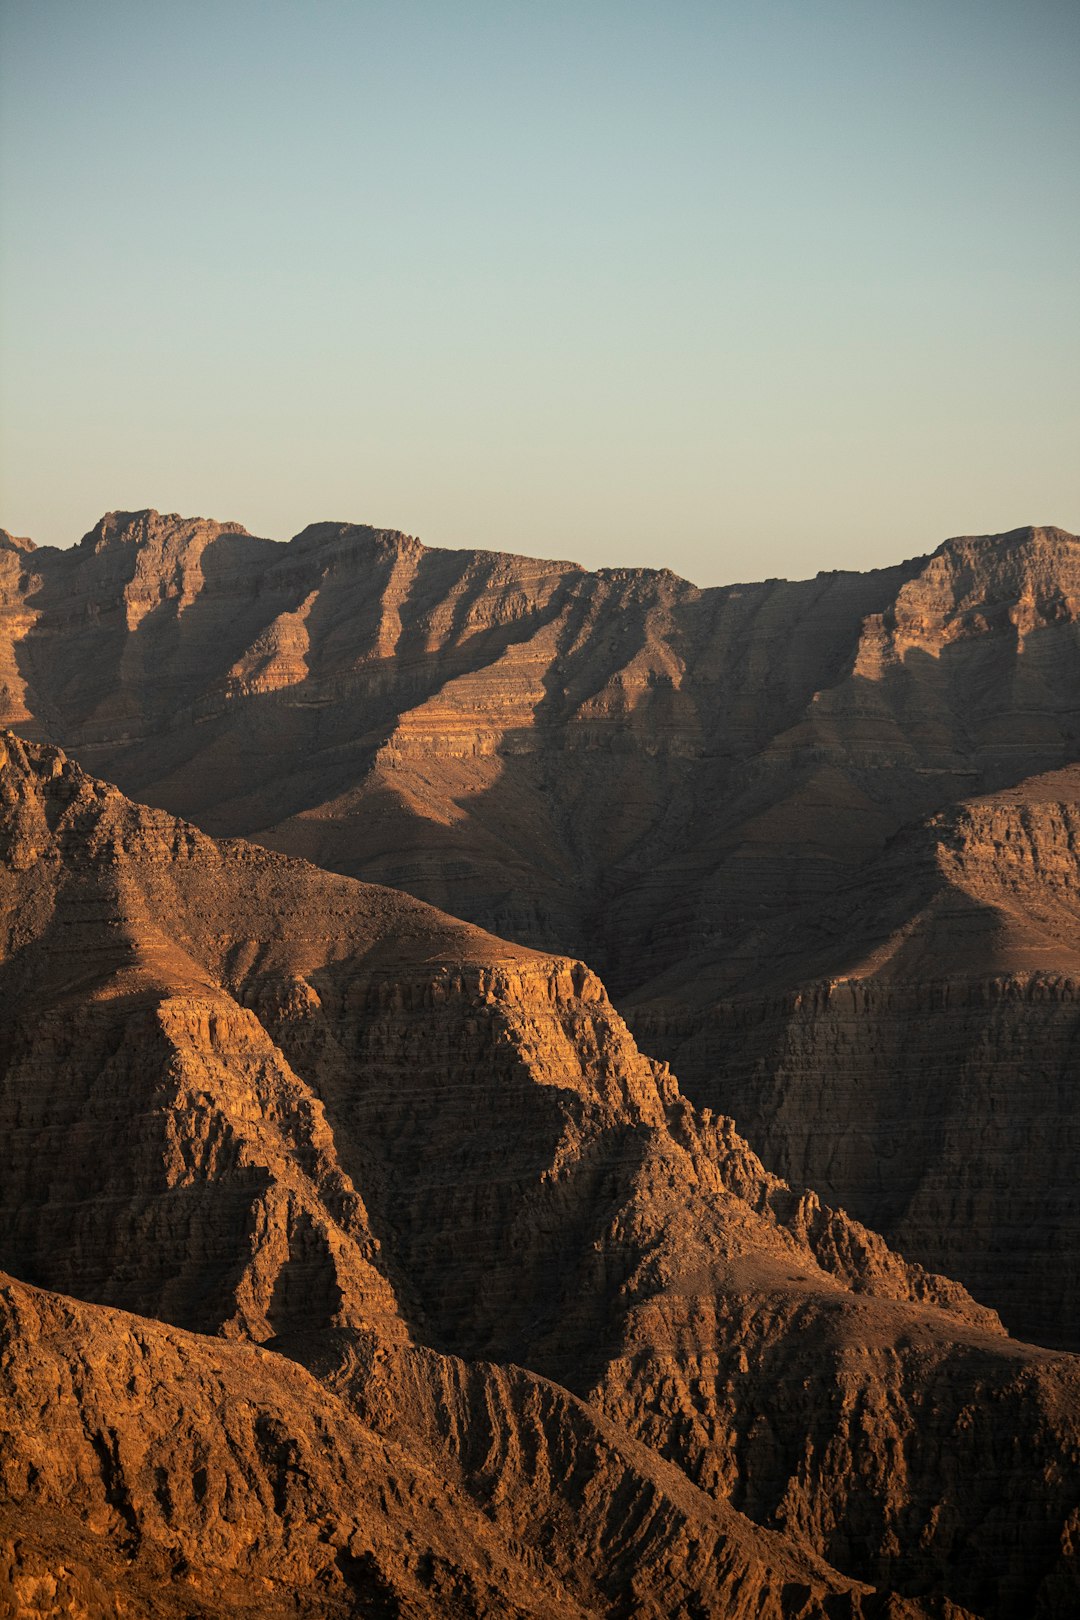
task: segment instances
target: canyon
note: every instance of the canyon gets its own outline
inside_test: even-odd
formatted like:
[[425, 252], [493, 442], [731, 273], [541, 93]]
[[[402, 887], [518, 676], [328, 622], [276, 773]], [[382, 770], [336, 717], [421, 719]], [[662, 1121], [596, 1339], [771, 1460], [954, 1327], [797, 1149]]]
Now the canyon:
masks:
[[322, 523], [281, 544], [229, 525], [143, 512], [110, 514], [68, 552], [0, 533], [0, 1046], [0, 1571], [20, 1615], [393, 1615], [1055, 1620], [1080, 1608], [1080, 1333], [1078, 1315], [1080, 1117], [1071, 1083], [1080, 1042], [1080, 541], [1054, 528], [959, 540], [891, 569], [701, 590], [663, 570], [587, 570], [498, 553], [434, 551], [394, 532]]

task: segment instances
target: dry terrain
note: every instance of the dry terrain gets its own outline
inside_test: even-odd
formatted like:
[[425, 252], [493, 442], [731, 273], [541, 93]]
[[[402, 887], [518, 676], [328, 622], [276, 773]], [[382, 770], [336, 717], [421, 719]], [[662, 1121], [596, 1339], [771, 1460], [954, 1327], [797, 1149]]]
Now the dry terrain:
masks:
[[1054, 528], [959, 540], [889, 570], [701, 590], [664, 571], [601, 571], [492, 553], [432, 551], [400, 533], [323, 523], [280, 545], [228, 525], [141, 513], [112, 513], [69, 552], [0, 534], [0, 1130], [0, 1617], [533, 1617], [550, 1620], [1063, 1620], [1080, 1611], [1080, 1102], [1080, 541]]
[[316, 524], [285, 545], [252, 537], [237, 526], [143, 513], [111, 513], [69, 552], [0, 540], [0, 718], [27, 737], [52, 740], [135, 798], [187, 817], [214, 835], [241, 835], [339, 872], [395, 886], [527, 946], [581, 958], [600, 974], [645, 1051], [671, 1064], [692, 1101], [731, 1115], [772, 1169], [858, 1216], [919, 1262], [960, 1278], [1021, 1336], [1080, 1349], [1075, 1279], [1080, 1268], [1080, 1120], [1073, 1081], [1080, 1029], [1080, 902], [1076, 794], [1080, 755], [1080, 541], [1052, 527], [947, 541], [934, 553], [887, 569], [701, 590], [663, 570], [600, 571], [488, 552], [431, 550], [402, 534], [342, 524]]
[[728, 1119], [691, 1106], [665, 1064], [643, 1057], [596, 977], [577, 960], [506, 943], [414, 900], [239, 841], [217, 842], [164, 811], [137, 806], [55, 750], [7, 734], [0, 766], [0, 989], [6, 1011], [0, 1060], [0, 1401], [0, 1562], [16, 1615], [717, 1617], [1051, 1620], [1080, 1605], [1080, 1358], [1019, 1343], [961, 1287], [902, 1258], [859, 1223], [768, 1173]]

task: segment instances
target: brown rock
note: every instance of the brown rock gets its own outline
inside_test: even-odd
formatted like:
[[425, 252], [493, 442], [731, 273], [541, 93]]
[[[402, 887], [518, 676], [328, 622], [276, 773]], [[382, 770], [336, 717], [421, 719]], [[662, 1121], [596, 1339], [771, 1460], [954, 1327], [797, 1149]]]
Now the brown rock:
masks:
[[[1015, 1343], [962, 1289], [903, 1261], [870, 1232], [768, 1174], [727, 1120], [696, 1114], [665, 1067], [641, 1057], [597, 979], [579, 964], [506, 944], [415, 902], [242, 844], [217, 844], [163, 812], [137, 808], [57, 753], [8, 738], [0, 782], [3, 904], [0, 1254], [10, 1271], [97, 1302], [86, 1306], [11, 1284], [4, 1342], [9, 1567], [29, 1591], [42, 1565], [78, 1593], [126, 1591], [136, 1613], [186, 1613], [193, 1587], [207, 1612], [365, 1612], [500, 1614], [1055, 1616], [1078, 1596], [1070, 1526], [1080, 1496], [1078, 1362]], [[134, 1321], [119, 1306], [177, 1324]]]
[[[980, 1296], [995, 1301], [1010, 1328], [1039, 1341], [1071, 1347], [1077, 1343], [1080, 1216], [1076, 1187], [1080, 1141], [1073, 1075], [1080, 995], [1080, 774], [1071, 767], [965, 803], [901, 833], [828, 908], [792, 920], [801, 955], [778, 966], [768, 996], [756, 988], [709, 1007], [707, 994], [673, 1021], [674, 986], [658, 985], [634, 1015], [644, 1042], [676, 1051], [679, 1066], [698, 1076], [697, 1094], [732, 1111], [769, 1164], [884, 1229], [903, 1250], [933, 1268], [963, 1276]], [[804, 981], [795, 993], [781, 987], [801, 971]]]
[[[1022, 945], [1013, 902], [983, 904], [980, 885], [1003, 895], [1002, 859], [1028, 840], [1030, 817], [997, 811], [963, 834], [965, 875], [935, 901], [900, 868], [927, 855], [885, 855], [888, 840], [983, 793], [1019, 793], [1080, 755], [1080, 542], [1054, 528], [948, 541], [931, 557], [876, 572], [700, 591], [665, 571], [600, 571], [489, 553], [431, 551], [399, 533], [319, 524], [280, 546], [225, 525], [148, 513], [110, 514], [70, 553], [7, 540], [0, 549], [0, 704], [27, 735], [52, 736], [139, 797], [348, 873], [393, 884], [538, 948], [584, 956], [604, 973], [647, 1050], [674, 1062], [694, 1098], [734, 1115], [772, 1165], [853, 1210], [930, 1264], [961, 1276], [1025, 1334], [1075, 1347], [1078, 1139], [1067, 1062], [1076, 1034], [1077, 854], [1066, 816], [1025, 860]], [[865, 943], [883, 906], [898, 961], [856, 964], [857, 995], [820, 986], [853, 977], [850, 931]], [[886, 886], [895, 876], [915, 909], [905, 918]]]

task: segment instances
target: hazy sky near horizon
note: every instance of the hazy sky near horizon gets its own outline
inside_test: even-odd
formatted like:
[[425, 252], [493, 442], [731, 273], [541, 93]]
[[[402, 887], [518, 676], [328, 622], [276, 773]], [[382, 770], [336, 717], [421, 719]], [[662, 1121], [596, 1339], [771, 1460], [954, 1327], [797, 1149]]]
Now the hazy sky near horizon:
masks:
[[0, 0], [0, 524], [45, 543], [72, 544], [105, 509], [148, 506], [233, 520], [280, 539], [312, 521], [338, 517], [405, 529], [433, 545], [479, 545], [608, 565], [666, 565], [701, 583], [876, 565], [930, 549], [948, 534], [998, 531], [1032, 521], [1080, 528], [1080, 408], [1077, 403], [1080, 128], [1080, 6], [1073, 0], [528, 0], [183, 0]]

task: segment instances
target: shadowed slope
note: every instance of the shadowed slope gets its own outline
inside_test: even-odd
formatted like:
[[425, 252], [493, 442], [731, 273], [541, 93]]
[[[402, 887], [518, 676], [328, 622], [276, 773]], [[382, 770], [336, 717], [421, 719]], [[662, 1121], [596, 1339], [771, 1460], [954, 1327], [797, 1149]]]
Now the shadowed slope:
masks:
[[[550, 1616], [574, 1620], [632, 1610], [651, 1619], [702, 1614], [810, 1620], [888, 1612], [865, 1592], [708, 1497], [563, 1392], [523, 1373], [424, 1359], [402, 1376], [393, 1435], [383, 1435], [293, 1361], [242, 1345], [204, 1339], [115, 1311], [85, 1306], [8, 1281], [0, 1289], [0, 1375], [4, 1505], [0, 1510], [0, 1570], [26, 1600], [22, 1614], [50, 1613], [48, 1580], [34, 1603], [35, 1573], [67, 1587], [89, 1617], [123, 1611], [140, 1615], [264, 1615], [454, 1617]], [[451, 1461], [429, 1417], [432, 1404], [470, 1438], [484, 1420], [499, 1427], [499, 1485], [478, 1459]], [[516, 1457], [510, 1437], [530, 1432], [533, 1472]], [[918, 1605], [887, 1611], [919, 1617]]]
[[1080, 543], [1053, 528], [947, 543], [931, 558], [868, 574], [700, 590], [664, 571], [601, 571], [486, 552], [432, 552], [403, 535], [346, 525], [317, 524], [285, 546], [256, 540], [233, 527], [144, 513], [109, 515], [72, 551], [5, 552], [9, 660], [24, 684], [10, 717], [80, 751], [122, 785], [220, 832], [252, 834], [328, 865], [398, 885], [545, 947], [584, 949], [628, 991], [720, 936], [712, 967], [724, 983], [744, 963], [741, 936], [802, 899], [818, 901], [903, 823], [980, 787], [995, 789], [1077, 757]]
[[1010, 1329], [1046, 1342], [1077, 1346], [1080, 1134], [1073, 1079], [1080, 1038], [1080, 775], [1074, 766], [971, 800], [904, 831], [827, 907], [793, 917], [789, 953], [774, 962], [770, 980], [714, 1007], [700, 973], [697, 1006], [685, 1004], [686, 982], [672, 977], [643, 991], [633, 1021], [645, 1044], [671, 1051], [702, 1099], [732, 1112], [771, 1165], [884, 1228], [905, 1251], [936, 1268], [957, 1273], [1001, 1310]]
[[[22, 732], [53, 737], [130, 790], [221, 833], [240, 833], [345, 872], [393, 884], [536, 947], [583, 955], [602, 972], [646, 1049], [675, 1063], [691, 1096], [735, 1115], [768, 1160], [984, 1292], [1024, 1333], [1075, 1344], [1075, 1313], [1056, 1246], [1075, 1244], [1076, 1121], [1067, 1076], [1076, 1034], [1072, 896], [1042, 859], [1029, 862], [1021, 925], [997, 878], [1014, 836], [1002, 812], [965, 835], [967, 876], [937, 896], [901, 865], [926, 866], [902, 829], [1071, 766], [1080, 750], [1080, 542], [1053, 527], [947, 541], [934, 555], [882, 571], [700, 590], [661, 569], [600, 571], [479, 551], [435, 552], [400, 534], [341, 524], [317, 524], [282, 546], [230, 526], [147, 513], [111, 513], [70, 553], [7, 538], [0, 547], [0, 695]], [[836, 1022], [847, 991], [819, 987], [855, 975], [861, 988]], [[845, 1086], [830, 1089], [831, 1053], [840, 1040]], [[1053, 859], [1076, 871], [1076, 843], [1064, 839]]]
[[[134, 806], [58, 754], [8, 738], [0, 783], [4, 911], [0, 1253], [10, 1271], [97, 1301], [102, 1313], [57, 1304], [56, 1355], [75, 1332], [112, 1334], [116, 1306], [276, 1347], [307, 1364], [348, 1417], [324, 1418], [342, 1474], [309, 1452], [288, 1392], [264, 1391], [272, 1461], [235, 1436], [260, 1552], [244, 1565], [223, 1542], [220, 1565], [240, 1582], [327, 1578], [326, 1613], [347, 1585], [337, 1504], [381, 1489], [377, 1463], [352, 1464], [375, 1435], [437, 1481], [407, 1554], [395, 1538], [408, 1505], [389, 1506], [386, 1548], [350, 1552], [402, 1602], [482, 1614], [492, 1585], [526, 1612], [669, 1615], [904, 1613], [1047, 1614], [1076, 1581], [1067, 1525], [1079, 1494], [1075, 1361], [1015, 1344], [958, 1286], [905, 1263], [865, 1228], [769, 1176], [728, 1122], [694, 1112], [663, 1065], [643, 1059], [595, 977], [579, 964], [506, 944], [415, 902], [242, 844], [218, 844], [164, 813]], [[188, 1509], [141, 1508], [146, 1453], [107, 1440], [132, 1421], [123, 1351], [96, 1401], [121, 1408], [81, 1467], [79, 1489], [117, 1510], [107, 1529], [114, 1547], [177, 1536]], [[162, 1405], [162, 1488], [176, 1504], [192, 1467], [173, 1404]], [[17, 1497], [63, 1519], [63, 1480], [23, 1471]], [[482, 1509], [498, 1545], [474, 1552], [470, 1502]], [[288, 1466], [289, 1532], [266, 1468]], [[232, 1378], [231, 1348], [217, 1344], [204, 1378]], [[183, 1333], [143, 1326], [162, 1346], [187, 1346]], [[25, 1411], [40, 1411], [32, 1356]], [[272, 1548], [306, 1547], [280, 1569]]]

